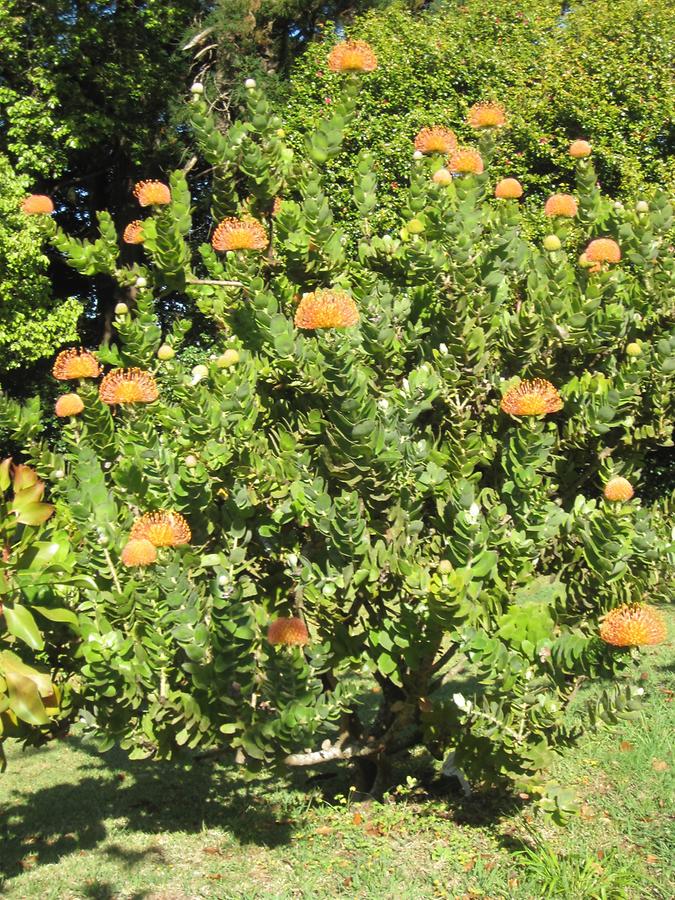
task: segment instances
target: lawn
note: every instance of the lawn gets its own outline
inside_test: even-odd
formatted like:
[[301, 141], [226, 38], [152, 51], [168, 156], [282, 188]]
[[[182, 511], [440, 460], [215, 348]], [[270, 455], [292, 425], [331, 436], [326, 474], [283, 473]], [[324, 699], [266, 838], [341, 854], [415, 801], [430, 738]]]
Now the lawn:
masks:
[[[583, 738], [558, 764], [557, 779], [574, 786], [582, 801], [580, 815], [558, 829], [522, 802], [482, 794], [463, 801], [441, 781], [423, 775], [404, 784], [383, 804], [370, 804], [339, 778], [313, 778], [311, 773], [246, 786], [232, 770], [208, 761], [188, 768], [158, 764], [130, 763], [117, 751], [102, 755], [77, 735], [47, 748], [25, 752], [11, 746], [9, 772], [0, 777], [0, 891], [6, 898], [70, 900], [186, 900], [194, 898], [539, 898], [671, 898], [675, 895], [674, 716], [675, 678], [671, 642], [644, 653], [645, 708], [641, 718]], [[675, 633], [675, 615], [670, 612], [670, 634]]]

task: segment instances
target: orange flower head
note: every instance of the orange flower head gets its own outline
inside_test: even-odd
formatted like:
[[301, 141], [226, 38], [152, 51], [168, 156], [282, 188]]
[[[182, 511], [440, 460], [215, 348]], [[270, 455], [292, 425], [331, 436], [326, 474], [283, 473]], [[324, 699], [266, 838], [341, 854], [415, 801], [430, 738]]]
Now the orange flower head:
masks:
[[104, 376], [99, 387], [99, 396], [102, 402], [111, 405], [141, 403], [149, 403], [157, 400], [159, 392], [155, 379], [150, 373], [138, 368], [122, 369], [117, 368], [110, 371]]
[[617, 476], [610, 479], [605, 485], [603, 490], [603, 494], [606, 500], [613, 502], [628, 501], [634, 496], [634, 489], [630, 482], [624, 477]]
[[93, 354], [83, 348], [72, 348], [58, 353], [51, 373], [58, 380], [67, 380], [85, 378], [95, 378], [100, 375], [101, 367]]
[[456, 150], [458, 145], [456, 135], [449, 129], [443, 127], [436, 126], [422, 128], [415, 138], [414, 143], [415, 149], [424, 154], [442, 154], [446, 156]]
[[339, 43], [332, 49], [328, 57], [328, 68], [333, 72], [371, 72], [375, 70], [378, 64], [376, 55], [368, 43], [361, 40], [352, 40]]
[[298, 305], [294, 319], [296, 327], [311, 330], [330, 328], [344, 328], [351, 327], [357, 324], [360, 318], [358, 309], [352, 297], [343, 291], [327, 289], [318, 289], [317, 291], [303, 295]]
[[142, 207], [163, 205], [168, 205], [171, 201], [171, 193], [169, 187], [160, 181], [154, 180], [146, 180], [137, 182], [132, 192]]
[[448, 161], [448, 165], [451, 171], [456, 174], [467, 175], [471, 174], [476, 175], [482, 174], [484, 170], [484, 166], [482, 158], [479, 152], [472, 148], [459, 148], [451, 154]]
[[606, 643], [614, 646], [621, 647], [659, 644], [665, 641], [667, 637], [667, 626], [664, 618], [657, 610], [646, 604], [635, 603], [623, 605], [609, 612], [604, 618], [600, 625], [599, 632], [600, 638]]
[[191, 530], [185, 518], [178, 513], [161, 511], [143, 514], [133, 525], [130, 534], [131, 539], [138, 540], [144, 539], [150, 542], [154, 547], [164, 547], [184, 545], [191, 541]]
[[506, 117], [504, 108], [501, 104], [494, 102], [475, 103], [469, 110], [467, 119], [470, 126], [476, 129], [495, 128], [503, 127], [506, 123]]
[[566, 194], [553, 194], [546, 202], [544, 211], [546, 216], [551, 217], [565, 217], [572, 218], [576, 216], [578, 211], [577, 202], [573, 196]]
[[570, 144], [569, 151], [570, 156], [576, 159], [584, 158], [590, 156], [592, 149], [591, 144], [584, 140], [575, 140]]
[[499, 199], [519, 199], [523, 194], [523, 188], [519, 181], [513, 178], [507, 178], [498, 182], [495, 188], [495, 197]]
[[514, 416], [530, 416], [543, 415], [559, 411], [563, 406], [563, 402], [557, 390], [548, 380], [538, 379], [526, 380], [508, 390], [501, 402], [501, 409], [508, 414]]
[[140, 220], [134, 220], [125, 227], [123, 234], [123, 241], [128, 244], [141, 244], [144, 242], [143, 227], [143, 222]]
[[271, 622], [268, 627], [267, 637], [268, 641], [271, 645], [295, 645], [299, 646], [306, 645], [309, 641], [309, 634], [305, 623], [300, 619], [296, 617], [291, 617], [285, 618], [281, 617]]
[[267, 246], [269, 241], [267, 233], [263, 225], [253, 218], [240, 219], [236, 218], [225, 218], [217, 227], [213, 234], [211, 242], [214, 249], [221, 252], [244, 250], [264, 250]]
[[53, 213], [54, 209], [54, 205], [52, 200], [49, 196], [33, 194], [25, 198], [21, 204], [21, 209], [24, 214], [29, 215], [47, 215]]
[[122, 550], [121, 555], [121, 560], [123, 564], [129, 567], [147, 566], [153, 564], [157, 559], [157, 551], [155, 546], [151, 541], [146, 538], [139, 538], [129, 540]]
[[606, 264], [615, 264], [621, 261], [621, 251], [619, 246], [614, 240], [607, 238], [602, 238], [591, 241], [587, 248], [584, 255], [591, 264], [590, 272], [599, 272]]
[[84, 409], [84, 404], [80, 396], [76, 393], [69, 393], [59, 397], [56, 402], [55, 407], [55, 413], [57, 417], [64, 418], [79, 415]]

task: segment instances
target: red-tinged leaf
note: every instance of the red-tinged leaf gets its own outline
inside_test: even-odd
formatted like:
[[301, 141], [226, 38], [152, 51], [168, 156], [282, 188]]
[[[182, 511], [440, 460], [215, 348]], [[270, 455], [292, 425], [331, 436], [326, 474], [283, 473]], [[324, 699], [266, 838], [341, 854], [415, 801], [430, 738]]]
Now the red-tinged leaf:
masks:
[[603, 859], [605, 855], [605, 851], [602, 849], [598, 849], [596, 852], [596, 856], [598, 860], [602, 860]]
[[46, 713], [35, 682], [31, 679], [6, 670], [4, 674], [7, 685], [10, 703], [10, 708], [19, 719], [29, 724], [38, 726], [49, 724], [49, 719]]
[[626, 740], [620, 742], [619, 747], [622, 752], [628, 752], [634, 750], [634, 745]]
[[54, 506], [44, 503], [37, 502], [27, 504], [18, 508], [12, 507], [12, 511], [21, 524], [32, 525], [37, 525], [42, 524], [48, 520], [54, 512]]
[[28, 466], [20, 464], [14, 467], [13, 472], [13, 487], [15, 493], [26, 489], [37, 483], [39, 479], [36, 472]]

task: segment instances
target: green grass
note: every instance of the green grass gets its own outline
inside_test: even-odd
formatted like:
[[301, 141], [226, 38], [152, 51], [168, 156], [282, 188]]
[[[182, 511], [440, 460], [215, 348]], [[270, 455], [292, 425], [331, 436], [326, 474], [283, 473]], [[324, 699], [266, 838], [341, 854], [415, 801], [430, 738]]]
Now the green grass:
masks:
[[675, 824], [673, 739], [675, 680], [671, 643], [644, 654], [646, 702], [642, 718], [595, 735], [587, 735], [561, 759], [555, 774], [559, 781], [574, 786], [582, 801], [581, 814], [557, 829], [528, 805], [484, 795], [463, 801], [446, 793], [446, 786], [411, 779], [384, 804], [367, 804], [343, 782], [312, 780], [308, 773], [246, 786], [227, 768], [204, 762], [190, 769], [162, 764], [129, 763], [116, 751], [102, 756], [77, 736], [43, 749], [25, 752], [11, 746], [9, 772], [0, 778], [0, 893], [6, 898], [53, 900], [192, 900], [196, 898], [422, 898], [512, 898], [577, 900], [611, 898], [671, 900], [675, 893]]

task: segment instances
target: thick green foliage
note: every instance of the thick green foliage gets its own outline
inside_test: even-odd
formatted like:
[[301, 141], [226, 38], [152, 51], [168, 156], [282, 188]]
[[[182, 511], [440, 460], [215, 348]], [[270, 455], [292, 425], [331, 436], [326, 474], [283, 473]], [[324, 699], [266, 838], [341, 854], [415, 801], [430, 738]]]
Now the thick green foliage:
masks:
[[[121, 265], [110, 217], [100, 214], [100, 238], [93, 244], [73, 240], [46, 220], [55, 244], [79, 272], [108, 274], [135, 291], [135, 307], [117, 314], [115, 342], [97, 352], [105, 365], [150, 369], [158, 379], [159, 399], [149, 404], [105, 406], [91, 382], [79, 385], [85, 412], [63, 426], [60, 454], [40, 444], [37, 410], [5, 403], [0, 413], [50, 486], [61, 527], [69, 531], [79, 570], [97, 583], [79, 594], [78, 700], [106, 747], [118, 740], [134, 757], [171, 756], [181, 750], [226, 748], [253, 770], [285, 758], [291, 765], [350, 756], [386, 762], [395, 753], [420, 743], [440, 757], [448, 751], [472, 779], [514, 779], [525, 789], [538, 790], [555, 745], [572, 737], [562, 714], [577, 677], [629, 672], [632, 654], [607, 647], [598, 637], [599, 616], [624, 601], [658, 599], [673, 551], [638, 500], [613, 505], [602, 499], [603, 482], [618, 472], [639, 483], [645, 451], [672, 443], [675, 352], [672, 311], [675, 264], [666, 245], [674, 211], [662, 193], [646, 209], [618, 208], [600, 193], [590, 161], [576, 166], [580, 214], [571, 227], [555, 226], [563, 248], [549, 253], [523, 235], [521, 224], [530, 214], [513, 201], [494, 201], [492, 170], [438, 187], [430, 177], [439, 159], [414, 162], [395, 237], [374, 230], [379, 200], [371, 157], [359, 156], [351, 202], [361, 224], [355, 252], [334, 217], [323, 172], [360, 127], [358, 80], [350, 77], [300, 154], [286, 147], [280, 121], [259, 89], [249, 90], [247, 120], [220, 134], [206, 104], [197, 95], [190, 114], [199, 152], [212, 171], [211, 205], [216, 217], [252, 215], [265, 224], [272, 246], [261, 252], [216, 253], [210, 243], [191, 244], [192, 194], [181, 170], [171, 175], [172, 202], [146, 217], [143, 263]], [[180, 320], [163, 336], [155, 304], [168, 290], [176, 291], [219, 326], [219, 353], [190, 372], [159, 348], [164, 341], [178, 349], [190, 324]], [[122, 565], [122, 551], [139, 513], [178, 510], [193, 530], [189, 545], [160, 549], [157, 563], [144, 568]], [[298, 298], [322, 287], [349, 292], [359, 308], [360, 323], [346, 330], [302, 331], [293, 324]], [[519, 378], [545, 377], [559, 388], [565, 408], [553, 416], [515, 419], [500, 411], [501, 397]], [[622, 263], [592, 274], [576, 262], [590, 237], [612, 236], [622, 247]], [[307, 648], [270, 646], [265, 637], [270, 621], [293, 614], [307, 620], [311, 639]], [[593, 719], [634, 712], [637, 693], [627, 679], [609, 689]], [[379, 682], [381, 706], [374, 720], [361, 714], [358, 692], [365, 672]], [[552, 787], [547, 802], [559, 811], [569, 799]], [[307, 756], [332, 731], [334, 742]]]
[[69, 534], [44, 525], [53, 515], [54, 507], [42, 501], [45, 486], [34, 471], [23, 465], [14, 466], [9, 458], [0, 463], [0, 631], [0, 770], [4, 765], [3, 742], [8, 737], [39, 741], [52, 735], [67, 707], [68, 686], [54, 683], [49, 669], [64, 670], [59, 656], [69, 639], [69, 627], [77, 626], [77, 617], [74, 612], [64, 607], [62, 593], [66, 585], [82, 585], [88, 579], [72, 571], [76, 560], [69, 546]]
[[[675, 97], [672, 75], [672, 48], [675, 37], [675, 7], [667, 0], [573, 0], [562, 16], [560, 0], [469, 0], [465, 3], [438, 2], [424, 15], [412, 15], [403, 3], [360, 17], [349, 35], [366, 39], [376, 50], [381, 64], [360, 95], [358, 126], [350, 132], [346, 154], [328, 166], [327, 186], [339, 219], [355, 219], [350, 193], [359, 151], [372, 148], [383, 191], [378, 227], [390, 228], [403, 203], [411, 150], [411, 139], [422, 126], [443, 125], [454, 129], [463, 143], [474, 139], [465, 122], [467, 107], [486, 98], [500, 100], [508, 110], [511, 126], [500, 141], [493, 164], [495, 176], [519, 178], [528, 192], [544, 197], [571, 179], [574, 167], [566, 152], [570, 140], [582, 137], [592, 142], [600, 179], [609, 196], [633, 196], [648, 185], [675, 186], [673, 116]], [[324, 47], [313, 44], [295, 66], [286, 118], [290, 138], [299, 144], [310, 123], [316, 123], [339, 90], [339, 80], [326, 69]]]
[[26, 180], [18, 178], [6, 158], [0, 155], [0, 281], [0, 377], [6, 376], [9, 371], [29, 365], [51, 354], [65, 342], [77, 340], [77, 324], [82, 311], [81, 305], [73, 298], [58, 304], [52, 297], [49, 280], [46, 274], [48, 260], [42, 249], [43, 241], [39, 225], [20, 211], [20, 203], [26, 193]]

